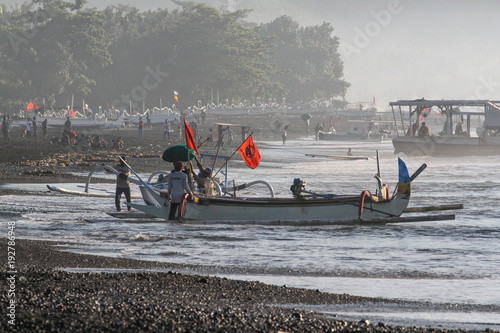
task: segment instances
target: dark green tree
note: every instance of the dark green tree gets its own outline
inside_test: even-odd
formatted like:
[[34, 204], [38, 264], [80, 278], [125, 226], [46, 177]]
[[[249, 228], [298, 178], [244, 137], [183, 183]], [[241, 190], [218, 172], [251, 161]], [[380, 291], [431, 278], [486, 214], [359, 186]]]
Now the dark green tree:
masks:
[[94, 10], [78, 10], [86, 2], [72, 3], [63, 1], [35, 0], [2, 26], [1, 35], [2, 41], [1, 45], [2, 59], [0, 65], [2, 69], [0, 83], [3, 87], [0, 91], [9, 93], [9, 96], [2, 95], [2, 99], [15, 97], [16, 99], [23, 100], [47, 98], [51, 100], [59, 100], [64, 99], [64, 104], [73, 93], [87, 96], [96, 85], [95, 76], [97, 72], [111, 63], [111, 59], [108, 49], [108, 45], [104, 38], [103, 21], [103, 15]]
[[[180, 92], [180, 106], [190, 106], [198, 100], [209, 101], [212, 94], [219, 93], [221, 98], [236, 101], [266, 95], [274, 95], [281, 92], [281, 87], [269, 80], [275, 70], [269, 61], [270, 48], [253, 27], [246, 26], [242, 23], [247, 11], [226, 12], [202, 5], [185, 2], [176, 2], [184, 7], [180, 10], [171, 12], [163, 11], [141, 13], [130, 7], [111, 7], [105, 10], [108, 39], [113, 41], [110, 49], [115, 63], [100, 74], [107, 87], [112, 86], [112, 98], [106, 101], [116, 106], [117, 103], [126, 108], [131, 100], [134, 107], [140, 107], [143, 100], [153, 101], [156, 106], [160, 98], [164, 101], [164, 106], [173, 103], [173, 90]], [[156, 82], [151, 81], [153, 89], [145, 89], [152, 69], [164, 75]], [[101, 100], [105, 97], [101, 90], [96, 97]]]
[[343, 77], [343, 65], [338, 52], [339, 41], [337, 37], [333, 36], [333, 27], [328, 23], [304, 28], [291, 18], [287, 16], [282, 16], [271, 22], [261, 26], [261, 35], [268, 38], [273, 37], [275, 45], [271, 59], [284, 74], [272, 77], [288, 89], [290, 101], [311, 101], [315, 96], [319, 98], [344, 97], [349, 86]]

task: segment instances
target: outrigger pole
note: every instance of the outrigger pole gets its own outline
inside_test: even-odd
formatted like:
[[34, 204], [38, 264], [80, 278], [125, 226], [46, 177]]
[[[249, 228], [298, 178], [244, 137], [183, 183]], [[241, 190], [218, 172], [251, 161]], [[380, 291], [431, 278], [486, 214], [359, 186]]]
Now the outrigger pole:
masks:
[[377, 179], [378, 185], [379, 194], [377, 195], [382, 196], [382, 182], [380, 169], [379, 156], [379, 152], [380, 151], [376, 150], [377, 168], [377, 173], [375, 176], [375, 178]]

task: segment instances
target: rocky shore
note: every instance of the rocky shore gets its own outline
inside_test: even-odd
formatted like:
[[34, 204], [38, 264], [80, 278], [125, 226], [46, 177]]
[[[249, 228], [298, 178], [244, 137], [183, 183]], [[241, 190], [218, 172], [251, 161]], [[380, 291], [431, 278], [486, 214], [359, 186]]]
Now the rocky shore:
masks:
[[[16, 273], [12, 273], [6, 264], [2, 265], [0, 298], [4, 314], [15, 313], [14, 317], [4, 316], [0, 323], [0, 331], [23, 332], [201, 332], [434, 332], [455, 332], [451, 330], [441, 330], [411, 327], [394, 326], [366, 321], [352, 322], [311, 312], [294, 309], [293, 305], [306, 304], [330, 304], [368, 302], [394, 302], [388, 300], [329, 294], [318, 291], [268, 285], [257, 282], [240, 281], [208, 276], [181, 274], [176, 272], [182, 265], [83, 255], [61, 251], [60, 244], [26, 240], [16, 240]], [[76, 273], [63, 270], [67, 268], [137, 269], [133, 272], [103, 273]], [[11, 299], [15, 299], [15, 310], [11, 311], [6, 307]], [[7, 250], [7, 239], [1, 238], [0, 247]], [[15, 284], [6, 283], [11, 276], [15, 277]], [[9, 289], [16, 294], [9, 298]], [[284, 308], [285, 304], [293, 306]]]

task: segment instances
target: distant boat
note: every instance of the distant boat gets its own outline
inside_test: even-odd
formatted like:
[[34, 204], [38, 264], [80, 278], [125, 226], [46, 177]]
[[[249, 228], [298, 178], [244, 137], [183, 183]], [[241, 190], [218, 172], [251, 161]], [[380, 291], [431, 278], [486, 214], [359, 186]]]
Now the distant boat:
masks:
[[[105, 117], [100, 117], [97, 116], [85, 118], [75, 117], [70, 118], [71, 122], [72, 129], [80, 129], [99, 128], [109, 126], [118, 126], [123, 125], [123, 121], [119, 119], [115, 121], [110, 121]], [[47, 126], [50, 128], [64, 128], [67, 117], [59, 117], [38, 115], [36, 116], [37, 122], [38, 127], [41, 127], [43, 121], [47, 118]], [[23, 127], [26, 125], [27, 118], [20, 118], [13, 121], [12, 126]]]
[[339, 141], [363, 141], [380, 142], [390, 134], [390, 132], [383, 129], [380, 125], [387, 124], [392, 124], [392, 122], [388, 121], [355, 120], [348, 120], [351, 126], [350, 130], [345, 134], [338, 134], [333, 131], [328, 132], [322, 131], [318, 132], [318, 140]]
[[[389, 103], [393, 112], [395, 124], [398, 134], [392, 141], [396, 153], [404, 153], [408, 155], [449, 156], [492, 155], [500, 155], [500, 101], [480, 100], [430, 100], [421, 99], [417, 100], [401, 100]], [[428, 135], [422, 131], [426, 120], [433, 107], [440, 112], [444, 121], [444, 127], [438, 132], [432, 132]], [[484, 119], [484, 129], [479, 136], [471, 136], [472, 120]], [[433, 122], [429, 125], [435, 126]]]
[[337, 141], [350, 141], [348, 142], [357, 141], [367, 141], [378, 142], [382, 141], [383, 136], [379, 133], [368, 132], [362, 133], [357, 133], [337, 134], [332, 132], [328, 132], [318, 131], [318, 140]]

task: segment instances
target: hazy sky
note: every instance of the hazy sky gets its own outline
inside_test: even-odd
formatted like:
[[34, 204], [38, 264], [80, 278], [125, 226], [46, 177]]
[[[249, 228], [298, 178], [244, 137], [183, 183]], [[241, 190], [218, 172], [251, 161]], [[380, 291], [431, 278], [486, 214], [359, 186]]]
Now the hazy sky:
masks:
[[[500, 1], [491, 0], [470, 1], [466, 0], [251, 0], [205, 0], [209, 4], [217, 7], [224, 5], [231, 10], [243, 8], [255, 8], [248, 19], [252, 21], [267, 22], [281, 15], [287, 14], [304, 25], [320, 24], [325, 21], [332, 24], [341, 42], [341, 54], [344, 61], [344, 72], [346, 80], [351, 83], [347, 98], [354, 101], [371, 101], [374, 96], [378, 105], [384, 107], [392, 100], [421, 98], [434, 99], [500, 99], [500, 54], [496, 34], [500, 29], [499, 11]], [[89, 0], [87, 6], [101, 8], [113, 4], [129, 4], [143, 10], [175, 7], [169, 0], [120, 1], [108, 0]], [[0, 0], [0, 3], [15, 4], [14, 0]]]

